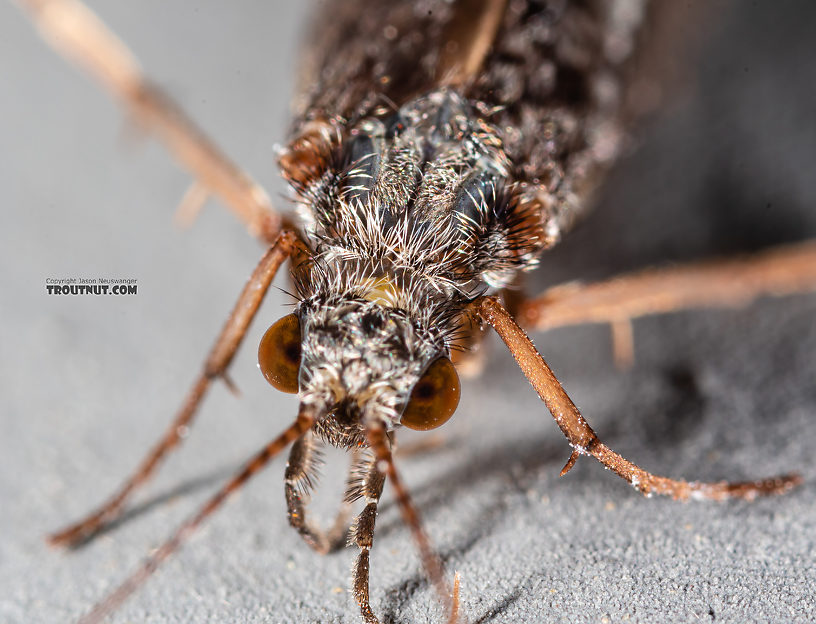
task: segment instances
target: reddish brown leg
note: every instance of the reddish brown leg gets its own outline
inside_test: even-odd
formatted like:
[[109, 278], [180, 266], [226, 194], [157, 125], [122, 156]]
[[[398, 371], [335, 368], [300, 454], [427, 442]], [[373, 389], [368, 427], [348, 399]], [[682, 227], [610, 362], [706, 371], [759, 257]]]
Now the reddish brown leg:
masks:
[[173, 534], [147, 561], [101, 602], [88, 614], [80, 620], [80, 624], [91, 624], [98, 623], [126, 600], [158, 567], [162, 562], [181, 546], [200, 524], [220, 506], [230, 494], [236, 491], [290, 443], [307, 432], [314, 422], [314, 416], [306, 409], [302, 408], [295, 422], [276, 438], [262, 449], [195, 514], [178, 528]]
[[219, 377], [223, 378], [231, 388], [231, 383], [226, 376], [226, 372], [259, 306], [280, 266], [290, 256], [295, 244], [295, 236], [286, 230], [264, 255], [250, 277], [206, 360], [203, 370], [193, 385], [175, 418], [160, 440], [118, 492], [100, 508], [82, 520], [50, 536], [48, 541], [55, 545], [74, 545], [85, 540], [118, 515], [127, 498], [140, 486], [146, 482], [164, 457], [181, 442], [183, 433], [192, 421], [212, 381]]
[[404, 519], [410, 530], [419, 551], [423, 566], [429, 578], [435, 587], [444, 606], [449, 612], [449, 623], [455, 623], [458, 618], [458, 598], [445, 579], [442, 563], [432, 548], [429, 540], [422, 526], [420, 517], [396, 469], [383, 425], [377, 421], [367, 425], [367, 436], [369, 444], [374, 452], [377, 462], [377, 469], [385, 473], [393, 488], [397, 502]]
[[592, 284], [567, 284], [549, 289], [540, 296], [519, 304], [516, 317], [521, 325], [529, 329], [549, 329], [562, 326], [589, 323], [610, 323], [613, 329], [616, 358], [622, 365], [632, 358], [631, 321], [637, 317], [696, 307], [739, 307], [761, 296], [778, 296], [816, 290], [816, 240], [783, 246], [749, 256], [726, 260], [704, 262], [663, 269], [651, 269]]
[[61, 54], [71, 60], [98, 80], [106, 90], [122, 103], [139, 123], [163, 142], [171, 153], [196, 179], [198, 184], [208, 192], [219, 197], [247, 227], [252, 234], [270, 243], [276, 239], [282, 227], [281, 217], [274, 211], [264, 189], [232, 163], [210, 139], [159, 89], [146, 80], [134, 56], [121, 40], [117, 38], [93, 12], [77, 0], [18, 0], [21, 6], [28, 11], [45, 40]]
[[802, 481], [798, 475], [789, 475], [752, 482], [736, 483], [719, 482], [715, 483], [686, 482], [653, 475], [625, 459], [600, 442], [596, 434], [584, 419], [531, 341], [495, 297], [483, 297], [475, 303], [478, 314], [494, 328], [508, 347], [525, 375], [551, 413], [572, 447], [573, 451], [561, 474], [565, 474], [570, 469], [581, 454], [590, 454], [646, 495], [655, 493], [671, 496], [676, 499], [685, 500], [689, 498], [720, 500], [728, 498], [740, 498], [751, 500], [758, 496], [784, 493]]

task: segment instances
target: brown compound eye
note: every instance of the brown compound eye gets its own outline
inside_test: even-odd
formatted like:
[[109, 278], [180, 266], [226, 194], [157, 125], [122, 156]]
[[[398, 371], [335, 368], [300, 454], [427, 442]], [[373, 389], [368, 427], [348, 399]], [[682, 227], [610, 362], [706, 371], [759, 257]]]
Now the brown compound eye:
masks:
[[412, 390], [408, 404], [401, 418], [401, 423], [411, 429], [423, 431], [439, 427], [449, 420], [455, 411], [460, 398], [460, 382], [453, 364], [448, 358], [443, 357], [434, 361], [427, 369]]
[[296, 314], [290, 314], [278, 320], [267, 330], [261, 340], [258, 351], [258, 360], [261, 371], [268, 382], [278, 390], [288, 393], [297, 393], [299, 386], [298, 382], [301, 354], [301, 336], [299, 319]]

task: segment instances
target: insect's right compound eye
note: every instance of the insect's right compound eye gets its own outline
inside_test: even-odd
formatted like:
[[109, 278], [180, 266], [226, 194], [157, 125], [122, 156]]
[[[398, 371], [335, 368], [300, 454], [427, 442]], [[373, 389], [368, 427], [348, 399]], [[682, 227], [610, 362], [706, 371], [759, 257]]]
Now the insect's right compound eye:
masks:
[[288, 393], [297, 393], [299, 386], [298, 382], [301, 354], [301, 334], [299, 320], [297, 314], [290, 314], [275, 322], [265, 333], [261, 340], [258, 351], [258, 359], [260, 370], [268, 382], [278, 390]]

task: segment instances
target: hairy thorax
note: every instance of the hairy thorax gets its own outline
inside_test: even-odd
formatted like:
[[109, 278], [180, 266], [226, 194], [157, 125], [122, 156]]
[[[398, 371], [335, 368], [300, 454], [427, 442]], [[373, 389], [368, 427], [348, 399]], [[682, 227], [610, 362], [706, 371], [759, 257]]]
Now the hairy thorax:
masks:
[[399, 297], [400, 290], [421, 287], [448, 297], [456, 293], [466, 295], [483, 286], [495, 288], [507, 285], [518, 270], [532, 268], [548, 239], [537, 211], [532, 210], [513, 181], [498, 129], [486, 122], [473, 105], [455, 91], [443, 89], [428, 93], [382, 115], [366, 117], [349, 127], [336, 121], [312, 121], [281, 159], [284, 171], [297, 192], [298, 207], [314, 257], [313, 273], [343, 273], [331, 276], [343, 289], [361, 285], [381, 298]]

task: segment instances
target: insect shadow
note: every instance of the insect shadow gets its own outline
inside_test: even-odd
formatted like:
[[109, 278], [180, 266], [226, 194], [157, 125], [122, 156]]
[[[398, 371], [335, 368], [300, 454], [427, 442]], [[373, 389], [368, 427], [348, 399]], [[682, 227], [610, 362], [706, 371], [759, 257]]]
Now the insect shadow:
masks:
[[165, 505], [176, 499], [185, 498], [198, 492], [211, 489], [217, 484], [221, 483], [234, 472], [238, 463], [226, 465], [183, 481], [168, 489], [153, 495], [145, 500], [130, 507], [119, 516], [103, 526], [95, 533], [67, 546], [71, 550], [75, 551], [83, 548], [101, 536], [114, 532], [123, 526], [155, 509]]
[[[455, 467], [436, 478], [430, 478], [425, 483], [414, 485], [412, 491], [419, 508], [427, 513], [444, 505], [496, 477], [506, 477], [502, 485], [507, 487], [503, 494], [487, 497], [477, 513], [461, 518], [452, 544], [437, 551], [447, 568], [450, 561], [461, 559], [478, 543], [486, 537], [510, 504], [507, 492], [518, 495], [526, 491], [526, 484], [536, 480], [541, 471], [550, 468], [556, 472], [564, 457], [564, 449], [555, 436], [542, 435], [531, 440], [528, 436], [523, 441], [503, 442], [475, 456], [471, 454]], [[427, 577], [420, 571], [384, 590], [388, 598], [383, 607], [383, 624], [397, 624], [402, 621], [397, 616], [419, 590], [428, 585]], [[523, 594], [524, 588], [520, 586], [473, 621], [486, 622], [507, 609]], [[380, 540], [401, 527], [398, 516], [390, 514], [381, 523]], [[384, 513], [394, 506], [392, 502], [382, 508]], [[521, 481], [516, 477], [523, 474]]]

